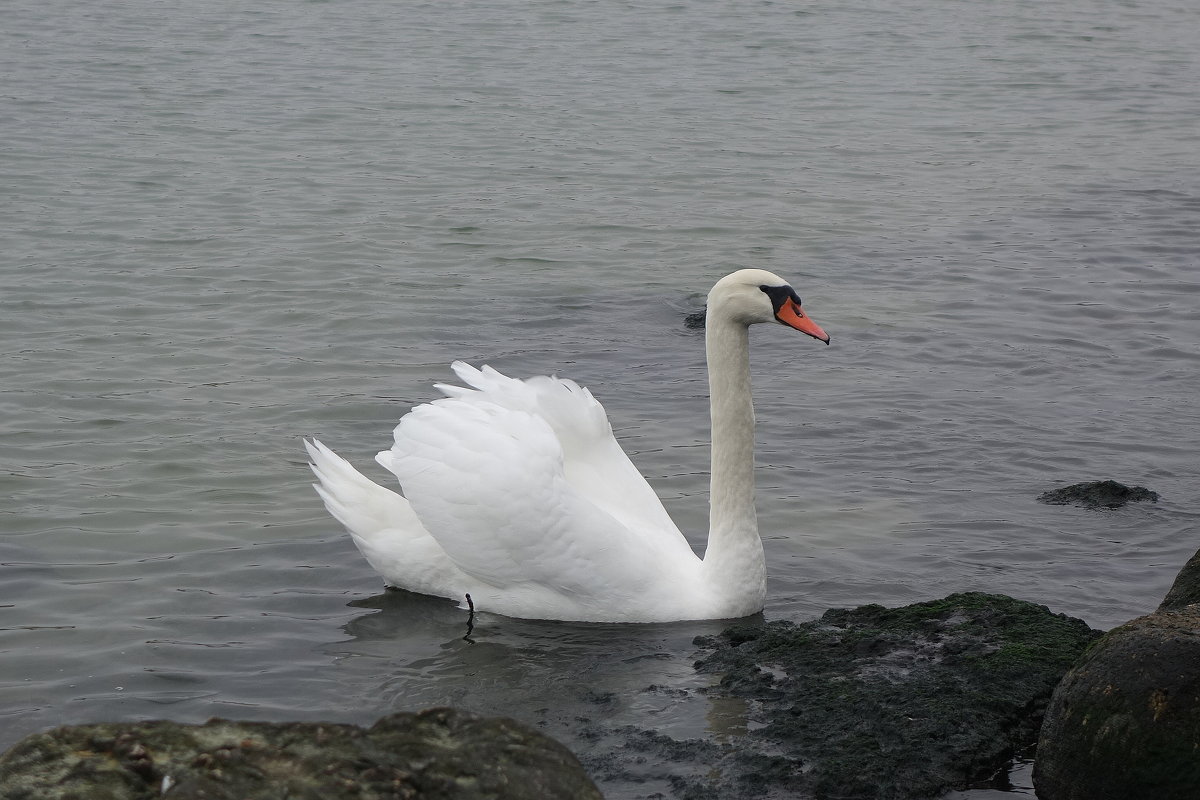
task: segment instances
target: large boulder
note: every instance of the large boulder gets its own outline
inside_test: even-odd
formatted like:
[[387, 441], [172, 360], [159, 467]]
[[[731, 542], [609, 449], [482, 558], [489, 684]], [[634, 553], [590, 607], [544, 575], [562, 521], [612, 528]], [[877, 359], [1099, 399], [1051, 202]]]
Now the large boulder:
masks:
[[556, 798], [602, 800], [602, 796], [566, 747], [523, 725], [504, 718], [484, 718], [447, 708], [387, 716], [368, 729], [341, 724], [236, 722], [214, 719], [200, 726], [163, 721], [67, 726], [26, 737], [0, 757], [0, 795], [7, 800], [222, 800], [350, 800], [402, 799], [441, 800]]
[[1200, 796], [1200, 551], [1184, 567], [1158, 610], [1112, 630], [1096, 643], [1056, 688], [1041, 732], [1034, 773], [1037, 795], [1044, 800], [1129, 800], [1136, 797], [1157, 800], [1194, 800]]

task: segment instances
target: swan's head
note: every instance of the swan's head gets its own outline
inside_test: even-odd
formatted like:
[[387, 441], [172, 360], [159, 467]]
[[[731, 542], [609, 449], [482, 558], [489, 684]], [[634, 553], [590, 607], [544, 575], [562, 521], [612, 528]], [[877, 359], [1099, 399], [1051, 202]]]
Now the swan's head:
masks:
[[777, 322], [800, 331], [829, 344], [830, 338], [801, 308], [801, 299], [787, 281], [772, 273], [761, 269], [743, 269], [726, 276], [716, 283], [708, 296], [708, 315], [711, 322], [714, 318], [745, 325], [769, 322]]

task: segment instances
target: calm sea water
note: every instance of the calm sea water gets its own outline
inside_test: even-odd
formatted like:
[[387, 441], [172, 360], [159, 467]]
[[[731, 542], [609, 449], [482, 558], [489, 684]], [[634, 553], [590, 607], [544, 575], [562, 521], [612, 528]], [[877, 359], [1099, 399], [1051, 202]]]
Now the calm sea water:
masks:
[[[0, 746], [57, 723], [152, 717], [371, 720], [384, 713], [447, 703], [531, 721], [587, 755], [578, 720], [647, 726], [680, 738], [722, 735], [741, 723], [694, 692], [670, 697], [646, 687], [700, 688], [691, 640], [722, 625], [575, 626], [481, 616], [470, 644], [453, 603], [382, 592], [381, 585], [311, 491], [299, 438], [315, 434], [383, 482], [371, 459], [409, 405], [431, 398], [456, 357], [522, 375], [556, 373], [580, 379], [603, 401], [626, 447], [699, 546], [706, 523], [707, 417], [701, 336], [682, 325], [716, 278], [738, 266], [761, 266], [791, 278], [834, 345], [767, 329], [754, 332], [760, 515], [770, 565], [769, 619], [808, 619], [833, 606], [909, 603], [961, 590], [1005, 591], [1106, 628], [1151, 610], [1200, 541], [1200, 116], [1199, 9], [1191, 2], [677, 2], [194, 2], [9, 0], [0, 37], [3, 277], [0, 298]], [[1163, 500], [1106, 513], [1034, 503], [1044, 489], [1104, 477], [1154, 488]], [[610, 797], [634, 797], [663, 787], [608, 782]]]

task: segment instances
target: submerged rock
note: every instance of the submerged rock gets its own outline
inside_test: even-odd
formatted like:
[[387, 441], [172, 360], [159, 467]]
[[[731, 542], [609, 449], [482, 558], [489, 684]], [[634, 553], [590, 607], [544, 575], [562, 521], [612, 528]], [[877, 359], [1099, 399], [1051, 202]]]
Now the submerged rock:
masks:
[[1130, 502], [1158, 502], [1159, 494], [1143, 487], [1129, 487], [1112, 480], [1105, 480], [1076, 484], [1043, 493], [1035, 499], [1046, 504], [1071, 504], [1089, 508], [1118, 508]]
[[1056, 683], [1098, 633], [1079, 620], [1052, 613], [1045, 607], [999, 595], [967, 593], [891, 610], [877, 605], [827, 612], [820, 620], [802, 624], [783, 622], [734, 626], [719, 636], [696, 640], [709, 654], [696, 664], [699, 670], [721, 674], [720, 684], [710, 693], [746, 700], [749, 732], [732, 747], [706, 754], [719, 773], [687, 780], [678, 789], [681, 797], [744, 797], [801, 795], [825, 798], [888, 800], [931, 797], [950, 789], [983, 784], [1003, 771], [1014, 754], [1034, 744], [1043, 710]]
[[1034, 779], [1038, 797], [1047, 800], [1125, 800], [1142, 797], [1157, 800], [1194, 800], [1200, 793], [1200, 551], [1184, 567], [1158, 610], [1112, 630], [1095, 644], [1055, 690], [1040, 736]]
[[368, 729], [342, 724], [237, 722], [215, 719], [199, 726], [163, 721], [68, 726], [24, 738], [0, 757], [0, 795], [7, 800], [48, 800], [78, 798], [93, 800], [146, 800], [163, 797], [185, 800], [273, 800], [284, 797], [308, 800], [420, 798], [426, 800], [557, 798], [603, 798], [571, 753], [556, 741], [509, 719], [480, 717], [450, 709], [434, 709], [415, 714], [403, 713], [385, 717]]

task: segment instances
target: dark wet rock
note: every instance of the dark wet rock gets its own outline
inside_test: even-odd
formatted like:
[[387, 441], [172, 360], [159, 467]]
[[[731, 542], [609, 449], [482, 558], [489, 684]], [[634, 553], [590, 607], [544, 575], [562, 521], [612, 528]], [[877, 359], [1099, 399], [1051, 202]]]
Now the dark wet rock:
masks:
[[217, 719], [200, 726], [161, 721], [68, 726], [26, 737], [0, 757], [0, 795], [7, 800], [68, 800], [147, 800], [164, 797], [176, 800], [263, 800], [287, 797], [302, 800], [377, 799], [466, 800], [470, 798], [602, 798], [573, 755], [564, 746], [510, 719], [479, 717], [447, 708], [387, 716], [368, 729], [340, 724], [235, 722]]
[[1036, 497], [1038, 501], [1049, 504], [1071, 504], [1089, 508], [1118, 508], [1130, 502], [1158, 502], [1159, 494], [1143, 487], [1129, 487], [1112, 480], [1105, 480], [1076, 484], [1046, 492]]
[[1200, 549], [1183, 567], [1159, 607], [1158, 611], [1171, 610], [1181, 610], [1190, 605], [1200, 603]]
[[1157, 800], [1193, 800], [1200, 795], [1200, 551], [1184, 567], [1158, 611], [1111, 630], [1093, 646], [1056, 689], [1046, 715], [1038, 747], [1034, 778], [1038, 797], [1047, 800], [1125, 800], [1142, 797]]
[[[747, 730], [730, 744], [679, 742], [654, 734], [639, 740], [654, 761], [676, 771], [673, 789], [680, 798], [788, 797], [894, 800], [931, 797], [953, 788], [987, 784], [1016, 754], [1034, 743], [1044, 707], [1057, 681], [1098, 634], [1081, 621], [1052, 613], [1045, 607], [999, 595], [966, 593], [892, 610], [874, 605], [851, 610], [830, 610], [818, 621], [800, 624], [781, 621], [733, 626], [717, 637], [702, 637], [696, 641], [707, 653], [696, 668], [720, 675], [720, 683], [709, 692], [714, 702], [742, 702]], [[703, 763], [705, 770], [684, 768]]]

